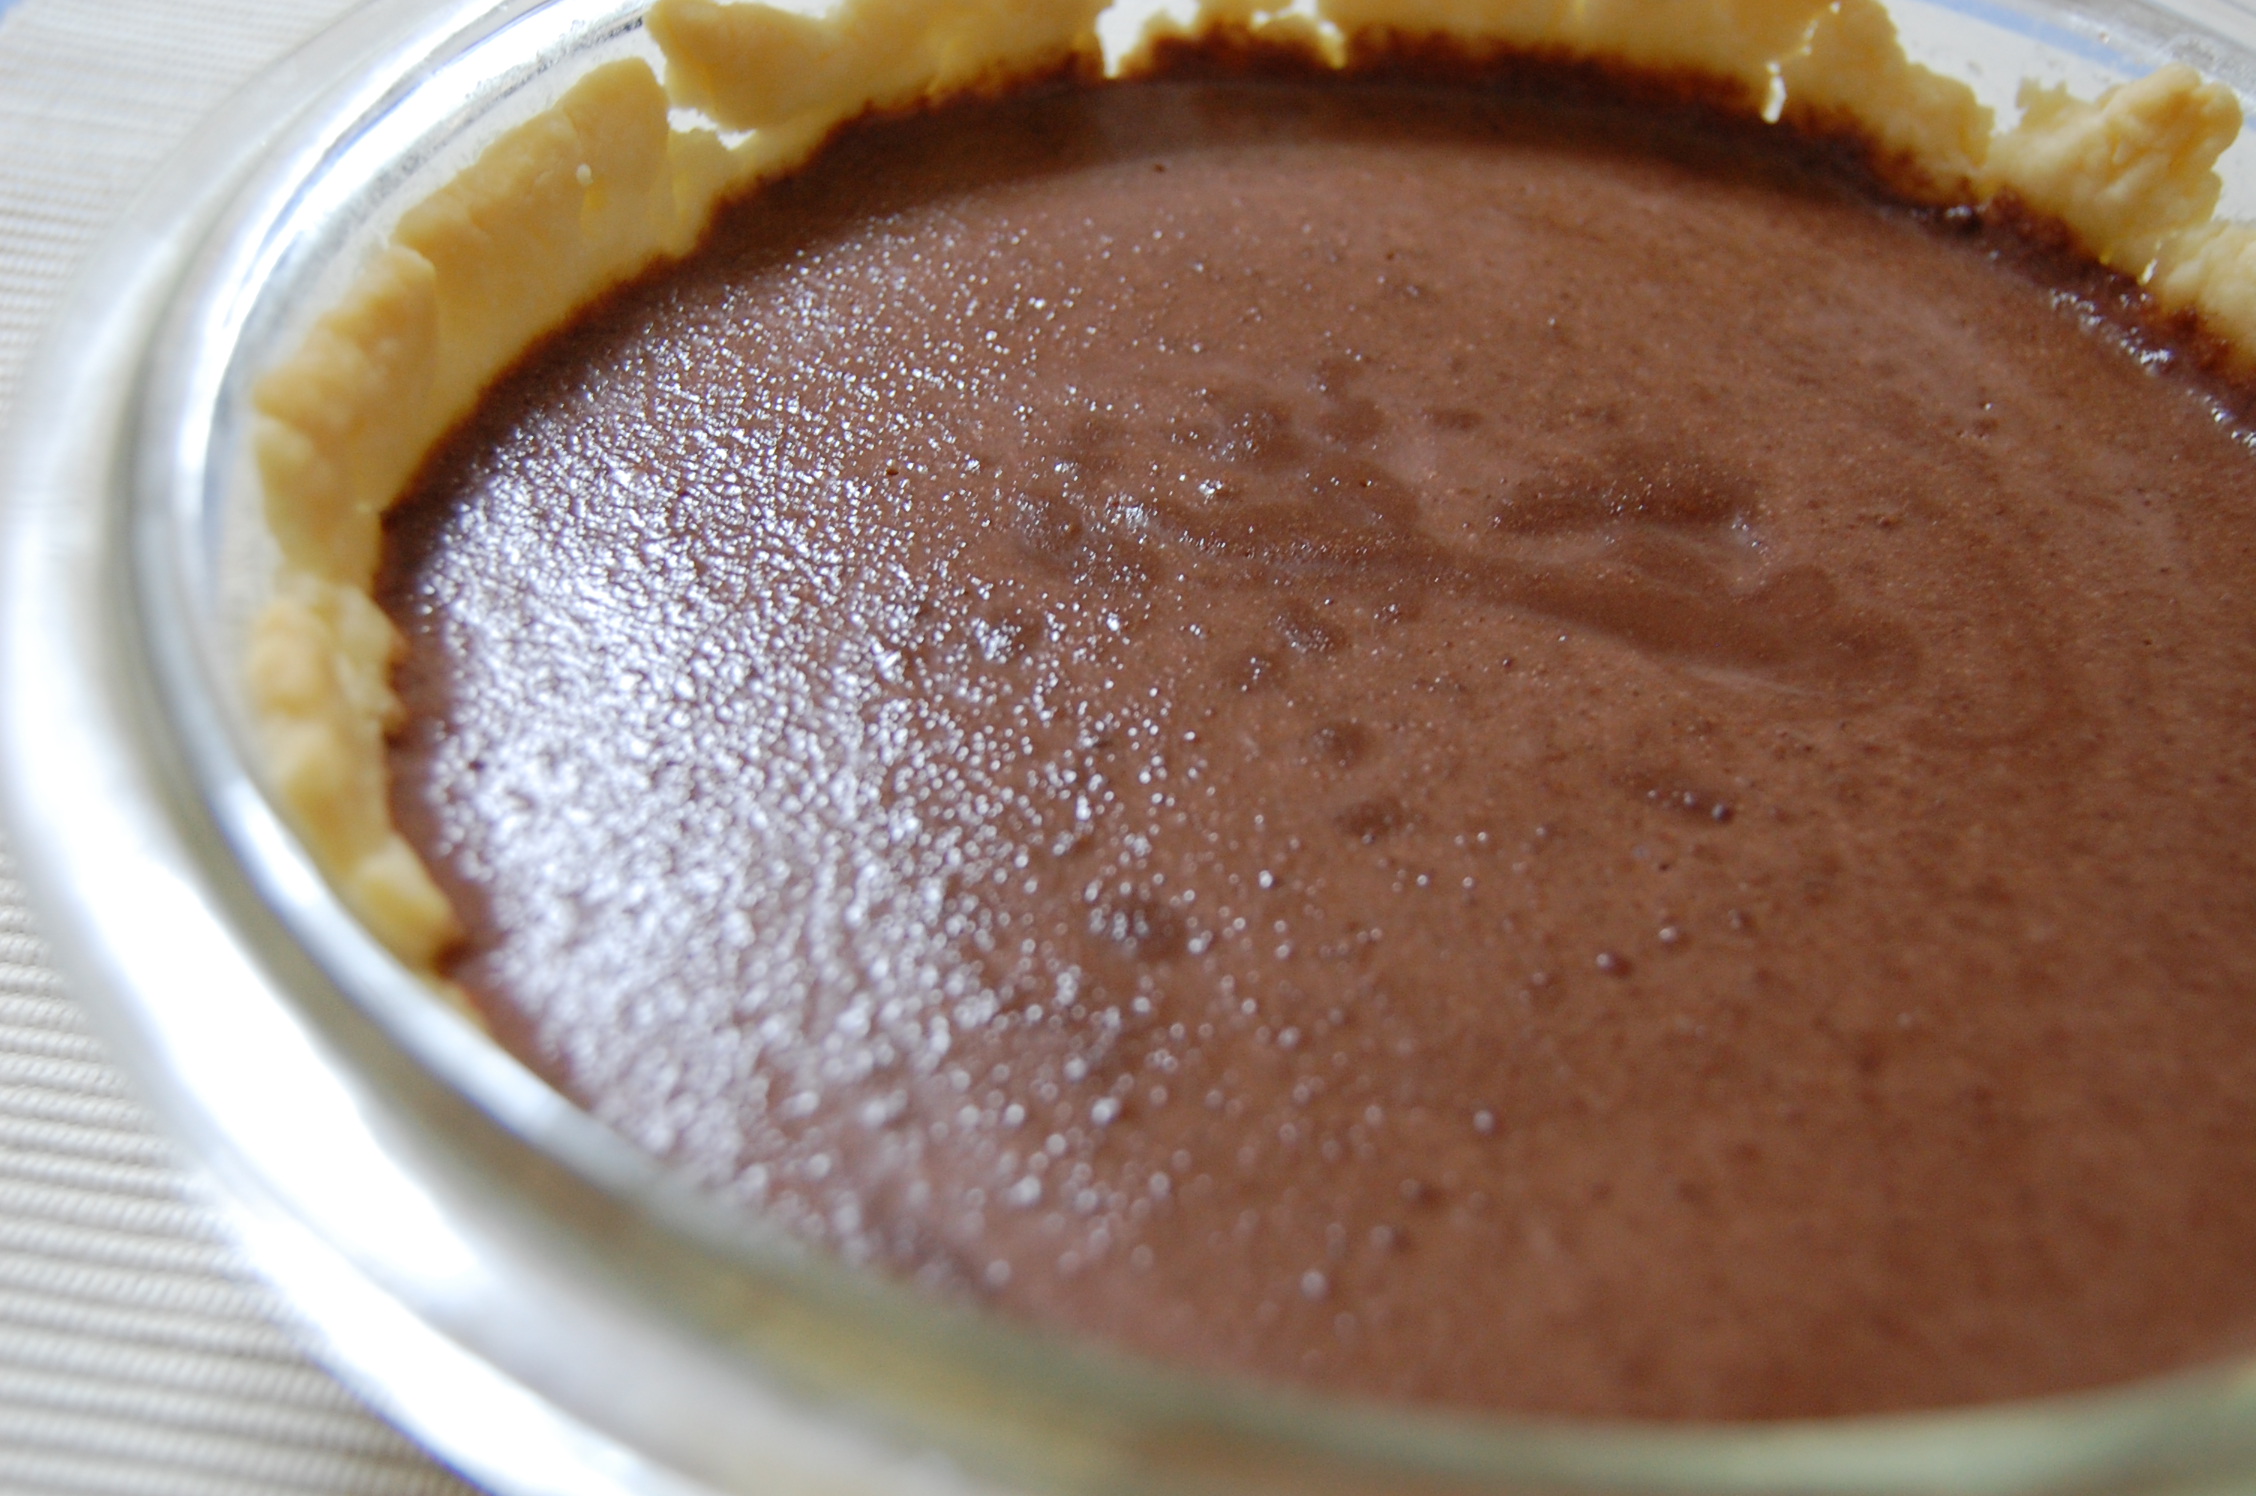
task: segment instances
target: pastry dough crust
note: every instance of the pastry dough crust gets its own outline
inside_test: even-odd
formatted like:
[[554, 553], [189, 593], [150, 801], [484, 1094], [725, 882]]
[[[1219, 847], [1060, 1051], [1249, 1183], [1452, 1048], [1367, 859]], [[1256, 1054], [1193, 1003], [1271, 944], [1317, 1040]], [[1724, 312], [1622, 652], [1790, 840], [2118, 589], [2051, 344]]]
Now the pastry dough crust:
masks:
[[[459, 930], [447, 901], [390, 819], [384, 742], [400, 711], [389, 677], [401, 640], [369, 594], [380, 558], [382, 518], [438, 439], [470, 413], [482, 389], [533, 343], [608, 289], [696, 246], [720, 201], [799, 164], [839, 125], [868, 111], [902, 109], [1063, 69], [1098, 71], [1101, 0], [846, 0], [819, 18], [747, 0], [656, 0], [647, 23], [667, 59], [664, 83], [639, 60], [602, 66], [404, 217], [343, 299], [255, 389], [253, 449], [281, 567], [248, 649], [247, 692], [272, 790], [347, 904], [405, 963], [430, 976]], [[1908, 61], [1880, 0], [1324, 0], [1311, 11], [1242, 0], [1208, 0], [1189, 18], [1149, 22], [1143, 44], [1236, 30], [1337, 65], [1360, 47], [1439, 39], [1473, 52], [1523, 51], [1706, 79], [1753, 111], [1811, 129], [1857, 131], [1897, 188], [1927, 202], [1976, 205], [2006, 197], [2058, 221], [2096, 261], [2145, 281], [2162, 310], [2193, 314], [2242, 361], [2256, 364], [2256, 229], [2212, 220], [2221, 186], [2213, 165], [2240, 128], [2240, 105], [2230, 90], [2175, 65], [2086, 101], [2026, 84], [2020, 123], [2002, 135], [1966, 85]], [[674, 110], [695, 111], [743, 139], [672, 124]]]

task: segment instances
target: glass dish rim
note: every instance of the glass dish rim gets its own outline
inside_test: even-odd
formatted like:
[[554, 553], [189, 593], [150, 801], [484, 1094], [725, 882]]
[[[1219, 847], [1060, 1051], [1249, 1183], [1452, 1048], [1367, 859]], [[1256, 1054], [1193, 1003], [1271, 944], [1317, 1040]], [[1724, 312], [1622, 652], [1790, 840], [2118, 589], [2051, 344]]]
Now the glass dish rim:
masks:
[[[187, 561], [227, 483], [228, 400], [241, 415], [240, 331], [306, 237], [296, 217], [307, 189], [420, 90], [455, 84], [483, 49], [502, 49], [452, 107], [492, 109], [553, 64], [507, 53], [512, 39], [538, 33], [552, 54], [579, 57], [591, 39], [614, 38], [639, 26], [639, 0], [526, 0], [489, 13], [461, 0], [413, 0], [400, 45], [342, 78], [311, 67], [281, 86], [295, 101], [284, 127], [254, 117], [221, 127], [260, 135], [249, 176], [230, 188], [150, 330], [146, 362], [136, 373], [123, 560], [134, 582], [117, 595], [164, 741], [151, 751], [186, 773], [194, 808], [218, 834], [201, 849], [230, 863], [219, 875], [245, 877], [303, 953], [387, 1039], [519, 1140], [695, 1248], [834, 1317], [841, 1333], [922, 1335], [939, 1356], [969, 1355], [995, 1393], [1047, 1391], [1171, 1437], [1202, 1436], [1266, 1453], [1342, 1458], [1400, 1478], [1549, 1480], [1651, 1489], [1896, 1489], [1855, 1479], [1938, 1473], [2048, 1448], [2060, 1475], [2099, 1473], [2089, 1465], [2060, 1466], [2064, 1445], [2083, 1445], [2104, 1469], [2163, 1434], [2216, 1420], [2256, 1422], [2256, 1377], [2239, 1364], [2035, 1402], [1856, 1418], [1709, 1426], [1449, 1415], [1339, 1402], [1145, 1365], [930, 1301], [906, 1288], [785, 1245], [668, 1178], [664, 1167], [570, 1106], [445, 1005], [347, 915], [262, 789], [224, 702], [230, 687], [208, 649]], [[2026, 9], [1971, 0], [1948, 8], [1985, 14]], [[2135, 7], [2099, 4], [2087, 12], [2128, 17]], [[961, 1450], [976, 1466], [994, 1452]]]

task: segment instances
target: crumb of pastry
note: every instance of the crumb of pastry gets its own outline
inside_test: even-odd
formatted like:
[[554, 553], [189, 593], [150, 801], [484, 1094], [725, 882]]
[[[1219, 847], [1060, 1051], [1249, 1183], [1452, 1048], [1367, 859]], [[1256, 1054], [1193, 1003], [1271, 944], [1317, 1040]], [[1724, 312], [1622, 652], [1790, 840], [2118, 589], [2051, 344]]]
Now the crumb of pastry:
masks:
[[2099, 263], [2138, 278], [2151, 266], [2164, 238], [2211, 217], [2222, 187], [2213, 165], [2239, 132], [2242, 112], [2234, 93], [2182, 64], [2170, 64], [2144, 78], [2109, 89], [2091, 102], [2076, 100], [2063, 88], [2024, 83], [2020, 89], [2021, 122], [1995, 138], [1981, 179], [1985, 197], [2008, 192], [2028, 207], [2060, 221]]
[[712, 0], [656, 0], [648, 26], [668, 58], [666, 82], [676, 101], [736, 130], [770, 127], [812, 114], [841, 120], [868, 110], [896, 109], [1082, 60], [1093, 64], [1098, 54], [1096, 24], [1104, 0], [846, 0], [826, 15], [814, 16], [758, 4], [730, 4]]
[[1784, 117], [1790, 122], [1817, 131], [1851, 128], [1869, 138], [1880, 156], [1875, 165], [1907, 196], [1931, 202], [1965, 202], [1989, 154], [1994, 118], [1966, 84], [1913, 63], [1904, 55], [1893, 20], [1878, 0], [1838, 0], [1819, 14], [1802, 48], [1780, 62]]
[[1617, 61], [1635, 69], [1702, 74], [1733, 83], [1750, 104], [1764, 105], [1778, 60], [1799, 49], [1824, 5], [1824, 0], [1582, 0], [1570, 8], [1565, 38], [1574, 53]]
[[2223, 341], [2233, 359], [2244, 369], [2256, 363], [2256, 228], [2242, 223], [2207, 221], [2179, 231], [2161, 240], [2146, 289], [2165, 313], [2194, 313], [2208, 331]]

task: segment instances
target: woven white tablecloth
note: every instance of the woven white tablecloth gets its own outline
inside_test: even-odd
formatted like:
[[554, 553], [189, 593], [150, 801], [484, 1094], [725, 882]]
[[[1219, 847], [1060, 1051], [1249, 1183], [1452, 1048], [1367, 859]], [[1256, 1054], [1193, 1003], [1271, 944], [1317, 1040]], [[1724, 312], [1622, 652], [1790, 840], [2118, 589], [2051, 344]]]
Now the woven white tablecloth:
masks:
[[[239, 1261], [83, 1025], [27, 917], [14, 868], [0, 846], [0, 1493], [149, 1493], [153, 1496], [252, 1496], [289, 1491], [434, 1496], [466, 1489], [367, 1412], [276, 1328], [273, 1300]], [[349, 0], [0, 0], [0, 419], [4, 419], [32, 348], [78, 262], [188, 129], [258, 70], [320, 30]]]

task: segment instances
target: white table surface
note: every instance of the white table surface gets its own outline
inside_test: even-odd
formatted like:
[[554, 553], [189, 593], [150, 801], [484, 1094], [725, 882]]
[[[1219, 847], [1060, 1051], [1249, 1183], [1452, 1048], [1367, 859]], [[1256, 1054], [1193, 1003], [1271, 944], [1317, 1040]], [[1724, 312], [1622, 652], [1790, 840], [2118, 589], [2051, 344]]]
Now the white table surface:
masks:
[[[262, 1496], [283, 1491], [422, 1496], [466, 1491], [302, 1356], [279, 1324], [278, 1305], [244, 1267], [82, 1022], [27, 916], [14, 868], [0, 844], [0, 1493], [149, 1493], [153, 1496]], [[254, 73], [322, 28], [349, 0], [0, 0], [0, 419], [4, 419], [35, 343], [78, 261], [193, 124]]]

